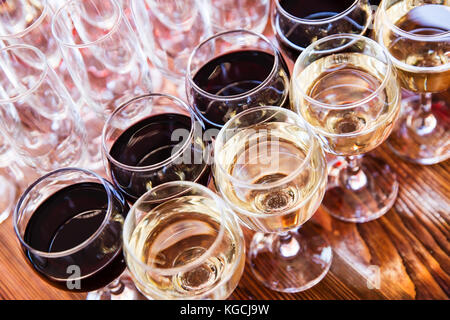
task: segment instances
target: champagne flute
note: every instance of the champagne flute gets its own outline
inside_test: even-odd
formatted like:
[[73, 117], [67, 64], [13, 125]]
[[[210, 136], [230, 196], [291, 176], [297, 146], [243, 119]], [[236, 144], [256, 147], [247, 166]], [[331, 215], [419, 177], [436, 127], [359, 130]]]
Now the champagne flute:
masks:
[[17, 0], [4, 2], [0, 4], [0, 10], [2, 9], [0, 16], [0, 38], [6, 45], [21, 44], [26, 44], [31, 45], [39, 49], [46, 57], [49, 64], [54, 70], [69, 92], [85, 125], [87, 137], [90, 142], [87, 146], [89, 160], [84, 164], [94, 171], [103, 172], [100, 143], [101, 141], [101, 130], [103, 126], [104, 119], [98, 117], [86, 103], [80, 92], [75, 85], [64, 61], [56, 40], [52, 34], [51, 29], [51, 22], [56, 8], [63, 4], [63, 2], [44, 0]]
[[202, 185], [185, 181], [176, 181], [158, 185], [140, 197], [131, 209], [124, 223], [123, 238], [127, 265], [139, 290], [150, 299], [226, 299], [236, 287], [243, 272], [245, 261], [245, 248], [242, 231], [236, 219], [220, 197]]
[[258, 1], [250, 0], [211, 0], [209, 1], [211, 8], [211, 20], [213, 28], [217, 33], [222, 32], [227, 30], [242, 29], [250, 30], [257, 33], [263, 33], [267, 23], [270, 9], [270, 0], [256, 0]]
[[13, 219], [15, 233], [20, 243], [24, 257], [36, 273], [49, 284], [62, 290], [77, 292], [90, 292], [87, 298], [135, 298], [134, 292], [128, 290], [117, 279], [126, 268], [122, 250], [122, 226], [129, 208], [124, 198], [110, 183], [93, 172], [77, 168], [62, 168], [46, 174], [31, 184], [21, 197], [15, 209]]
[[83, 165], [86, 158], [86, 150], [85, 129], [80, 118], [73, 101], [63, 84], [49, 65], [43, 53], [36, 48], [28, 45], [13, 45], [0, 49], [0, 111], [0, 121], [2, 128], [11, 145], [25, 163], [41, 174], [66, 166]]
[[69, 0], [55, 12], [52, 22], [52, 32], [60, 47], [65, 62], [75, 84], [78, 88], [86, 102], [99, 116], [105, 119], [120, 105], [134, 96], [151, 91], [151, 81], [148, 65], [138, 40], [122, 10], [122, 6], [115, 0]]
[[271, 18], [272, 27], [279, 45], [284, 53], [294, 62], [305, 48], [312, 43], [317, 40], [330, 35], [342, 33], [366, 34], [372, 21], [372, 10], [367, 0], [323, 0], [314, 2], [303, 0], [274, 0]]
[[185, 95], [184, 86], [184, 80], [188, 58], [193, 49], [202, 41], [212, 35], [211, 22], [208, 14], [207, 3], [203, 0], [131, 0], [132, 14], [137, 27], [137, 31], [144, 49], [146, 55], [152, 63], [170, 82], [165, 85], [175, 84], [179, 95], [182, 99]]
[[376, 16], [377, 41], [387, 49], [398, 73], [402, 88], [409, 91], [404, 93], [406, 97], [403, 101], [401, 116], [397, 126], [388, 140], [388, 144], [395, 153], [405, 159], [416, 163], [428, 165], [441, 162], [450, 158], [450, 30], [450, 5], [448, 1], [433, 1], [423, 0], [417, 1], [407, 0], [397, 1], [387, 0], [382, 2]]
[[275, 106], [271, 107], [264, 106], [247, 110], [230, 119], [220, 131], [214, 144], [214, 180], [216, 188], [244, 225], [258, 232], [253, 237], [248, 254], [252, 272], [258, 280], [271, 289], [284, 292], [296, 292], [308, 289], [318, 283], [327, 273], [331, 264], [332, 252], [327, 240], [311, 227], [302, 225], [310, 219], [320, 205], [325, 191], [326, 181], [326, 163], [323, 151], [317, 138], [300, 117], [292, 111]]
[[378, 218], [389, 210], [395, 202], [398, 190], [398, 184], [395, 173], [385, 162], [369, 155], [362, 157], [362, 155], [374, 149], [387, 139], [393, 128], [400, 111], [400, 89], [392, 63], [386, 50], [373, 40], [359, 35], [343, 34], [330, 36], [317, 41], [304, 50], [295, 64], [292, 85], [292, 100], [297, 111], [321, 138], [325, 150], [332, 154], [346, 157], [346, 163], [337, 162], [330, 168], [329, 183], [322, 205], [330, 214], [339, 219], [351, 222], [365, 222]]

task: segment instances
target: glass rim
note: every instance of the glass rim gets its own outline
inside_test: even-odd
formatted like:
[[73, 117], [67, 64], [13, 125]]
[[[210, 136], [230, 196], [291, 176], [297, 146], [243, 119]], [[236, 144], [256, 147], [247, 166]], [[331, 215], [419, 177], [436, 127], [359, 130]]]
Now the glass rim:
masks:
[[[165, 276], [176, 274], [193, 268], [201, 264], [210, 257], [213, 252], [220, 244], [225, 234], [225, 221], [228, 208], [223, 200], [216, 193], [200, 184], [188, 181], [171, 181], [159, 185], [144, 193], [133, 205], [130, 209], [124, 222], [123, 229], [123, 237], [124, 249], [137, 264], [146, 271]], [[140, 204], [152, 193], [158, 190], [178, 186], [184, 187], [187, 189], [175, 195], [168, 197], [162, 200], [155, 200], [155, 203], [163, 204], [166, 201], [177, 198], [180, 194], [183, 195], [194, 189], [202, 191], [217, 204], [217, 208], [220, 214], [220, 218], [219, 231], [214, 241], [205, 252], [196, 259], [180, 267], [164, 268], [154, 267], [144, 262], [136, 256], [135, 252], [130, 245], [129, 241], [135, 229], [130, 226], [132, 218], [134, 218]], [[232, 276], [234, 272], [230, 272], [221, 282], [222, 283]], [[145, 214], [145, 217], [152, 213], [154, 208]], [[137, 226], [142, 219], [134, 224]], [[231, 219], [236, 219], [230, 215]], [[239, 235], [242, 236], [242, 230]], [[125, 233], [129, 233], [128, 237]], [[237, 264], [233, 267], [236, 268]], [[242, 248], [237, 249], [242, 250]]]
[[[382, 0], [381, 7], [382, 23], [381, 28], [381, 32], [378, 33], [378, 37], [377, 41], [385, 48], [383, 39], [385, 27], [384, 25], [387, 24], [389, 30], [393, 30], [393, 31], [401, 36], [414, 41], [432, 42], [439, 41], [446, 39], [450, 40], [450, 31], [443, 32], [435, 35], [425, 35], [415, 34], [404, 30], [396, 26], [388, 17], [386, 12], [388, 8], [387, 8], [387, 2]], [[395, 57], [388, 51], [389, 56], [397, 68], [410, 72], [437, 73], [445, 71], [446, 69], [450, 69], [450, 61], [445, 64], [437, 66], [423, 66], [425, 67], [415, 66], [411, 65], [399, 60]], [[423, 4], [424, 5], [429, 4], [438, 5], [440, 4], [428, 3]], [[419, 7], [418, 5], [413, 8]]]
[[[16, 96], [12, 98], [4, 99], [0, 99], [0, 104], [4, 104], [11, 103], [15, 102], [25, 97], [30, 95], [39, 88], [44, 80], [48, 73], [49, 68], [47, 60], [44, 54], [37, 48], [33, 46], [26, 44], [15, 44], [1, 48], [0, 49], [0, 54], [4, 52], [10, 51], [15, 52], [13, 51], [24, 49], [33, 51], [41, 61], [44, 68], [41, 70], [33, 66], [33, 68], [41, 71], [39, 78], [31, 87], [20, 93]], [[10, 79], [7, 80], [11, 83]]]
[[[186, 76], [186, 80], [195, 90], [197, 92], [211, 99], [222, 101], [231, 101], [238, 100], [251, 95], [265, 87], [269, 81], [273, 78], [276, 73], [278, 68], [279, 62], [278, 50], [274, 44], [265, 36], [261, 34], [254, 32], [250, 30], [242, 29], [234, 29], [217, 33], [211, 36], [204, 40], [194, 48], [189, 57], [187, 64]], [[204, 90], [197, 85], [193, 79], [191, 67], [193, 58], [201, 47], [213, 40], [234, 33], [246, 33], [250, 35], [255, 36], [264, 41], [269, 45], [274, 56], [274, 62], [271, 70], [268, 76], [258, 85], [254, 88], [240, 94], [227, 96], [223, 96], [210, 93]], [[210, 60], [205, 62], [202, 67], [207, 64]], [[214, 57], [218, 57], [216, 54]]]
[[354, 1], [349, 7], [333, 16], [327, 18], [317, 19], [308, 19], [297, 17], [293, 15], [288, 12], [281, 6], [280, 1], [281, 0], [274, 0], [276, 6], [278, 10], [279, 11], [285, 16], [290, 19], [297, 22], [305, 24], [319, 25], [321, 24], [333, 22], [348, 14], [361, 0], [354, 0]]
[[[270, 188], [274, 188], [286, 183], [286, 182], [290, 181], [302, 171], [311, 157], [313, 147], [311, 147], [300, 165], [292, 172], [287, 176], [274, 182], [255, 184], [244, 182], [229, 174], [218, 159], [218, 153], [214, 151], [214, 164], [225, 176], [236, 184], [242, 187], [251, 188], [257, 190], [264, 190]], [[304, 123], [298, 114], [290, 110], [282, 108], [279, 106], [261, 106], [248, 109], [232, 117], [221, 129], [218, 134], [214, 144], [214, 150], [219, 150], [218, 146], [220, 147], [224, 145], [221, 141], [226, 134], [226, 130], [230, 130], [230, 126], [240, 118], [249, 114], [264, 110], [268, 110], [275, 111], [274, 115], [279, 112], [287, 114], [291, 118], [295, 118], [300, 123]], [[307, 132], [311, 139], [311, 142], [315, 143], [315, 135], [306, 124], [302, 128]], [[271, 120], [269, 118], [259, 123], [267, 122]], [[252, 127], [253, 125], [246, 127]]]
[[41, 23], [47, 16], [48, 12], [50, 9], [48, 4], [48, 0], [40, 0], [42, 4], [43, 8], [39, 16], [33, 23], [22, 30], [18, 32], [5, 35], [4, 34], [0, 34], [0, 40], [7, 40], [13, 38], [21, 38], [32, 30], [38, 27]]
[[[360, 35], [342, 33], [344, 34], [336, 34], [322, 38], [311, 44], [302, 52], [297, 60], [296, 60], [293, 71], [292, 83], [296, 90], [300, 92], [304, 99], [310, 103], [325, 109], [332, 110], [345, 110], [359, 107], [364, 104], [377, 97], [380, 91], [386, 87], [394, 72], [390, 56], [385, 47], [371, 39]], [[387, 70], [383, 79], [378, 87], [368, 96], [355, 102], [338, 105], [330, 104], [319, 101], [311, 97], [305, 92], [296, 79], [303, 71], [299, 72], [300, 64], [306, 60], [310, 53], [332, 53], [340, 50], [355, 43], [357, 41], [364, 41], [369, 43], [373, 46], [377, 47], [382, 51], [386, 61]], [[330, 40], [342, 39], [343, 38], [353, 38], [350, 42], [341, 46], [336, 48], [319, 51], [314, 50], [314, 47]]]
[[[61, 46], [73, 48], [84, 48], [92, 46], [102, 42], [116, 32], [119, 27], [120, 23], [124, 18], [124, 14], [122, 8], [116, 0], [106, 0], [113, 4], [116, 12], [113, 26], [107, 33], [101, 36], [93, 41], [84, 42], [81, 44], [75, 44], [69, 43], [65, 41], [59, 37], [55, 27], [57, 19], [61, 19], [59, 17], [64, 9], [69, 12], [71, 11], [66, 8], [73, 3], [77, 2], [78, 3], [83, 1], [81, 0], [67, 0], [64, 4], [60, 6], [53, 16], [51, 26], [51, 31], [54, 37]], [[71, 17], [70, 21], [73, 21]]]
[[[192, 139], [194, 136], [196, 121], [203, 125], [191, 108], [184, 101], [177, 97], [169, 94], [159, 93], [148, 93], [142, 95], [136, 96], [123, 103], [117, 108], [114, 111], [108, 118], [103, 126], [102, 135], [102, 150], [107, 159], [119, 168], [135, 172], [143, 172], [160, 168], [174, 161], [185, 152], [192, 143]], [[139, 100], [148, 99], [152, 99], [154, 98], [166, 98], [177, 103], [177, 105], [181, 106], [188, 111], [190, 115], [191, 125], [189, 136], [179, 150], [168, 158], [155, 164], [144, 166], [133, 166], [125, 164], [112, 157], [107, 147], [106, 138], [106, 134], [112, 121], [119, 113]], [[127, 127], [130, 128], [133, 124]]]
[[[446, 31], [435, 35], [425, 35], [415, 34], [411, 32], [403, 30], [394, 24], [388, 17], [386, 13], [387, 9], [387, 1], [381, 1], [381, 14], [383, 15], [383, 19], [382, 24], [387, 23], [390, 29], [394, 30], [401, 35], [410, 39], [420, 41], [438, 41], [442, 38], [450, 37], [450, 31]], [[430, 3], [425, 3], [421, 5], [414, 6], [414, 8], [425, 5], [440, 5], [442, 4]], [[447, 7], [446, 4], [442, 6]], [[411, 8], [408, 12], [412, 10]]]
[[[78, 252], [86, 247], [95, 240], [98, 236], [106, 227], [112, 214], [112, 208], [113, 196], [107, 181], [96, 173], [87, 169], [72, 167], [67, 167], [52, 171], [42, 176], [32, 183], [24, 192], [21, 196], [14, 210], [13, 217], [13, 224], [15, 233], [21, 244], [27, 248], [31, 252], [45, 258], [58, 258], [65, 257], [74, 253]], [[96, 231], [85, 240], [72, 248], [66, 250], [55, 252], [47, 252], [35, 249], [26, 242], [21, 235], [19, 230], [18, 223], [22, 216], [21, 209], [23, 203], [29, 194], [36, 186], [50, 177], [65, 172], [80, 172], [96, 179], [103, 185], [107, 195], [108, 204], [104, 219]], [[41, 202], [41, 204], [54, 194], [53, 192], [51, 195]], [[57, 190], [55, 193], [65, 188], [65, 187]]]

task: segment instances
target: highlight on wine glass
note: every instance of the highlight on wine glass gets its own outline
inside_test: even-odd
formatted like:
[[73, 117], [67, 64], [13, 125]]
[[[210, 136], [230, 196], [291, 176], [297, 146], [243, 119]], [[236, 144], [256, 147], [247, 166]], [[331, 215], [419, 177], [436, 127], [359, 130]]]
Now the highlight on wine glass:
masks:
[[64, 61], [57, 41], [51, 31], [51, 24], [55, 9], [65, 2], [61, 2], [45, 0], [16, 0], [14, 1], [5, 1], [0, 4], [0, 9], [2, 9], [0, 16], [0, 38], [6, 45], [19, 44], [26, 44], [34, 46], [42, 52], [46, 57], [49, 64], [55, 71], [57, 75], [64, 84], [71, 96], [86, 128], [86, 133], [90, 142], [87, 146], [89, 160], [87, 163], [88, 167], [97, 171], [101, 171], [102, 164], [100, 143], [101, 139], [101, 131], [104, 120], [98, 117], [92, 109], [85, 102], [80, 92], [75, 85]]
[[192, 51], [199, 43], [212, 34], [210, 18], [208, 15], [208, 10], [205, 10], [207, 3], [202, 0], [131, 0], [131, 6], [134, 19], [136, 23], [139, 36], [145, 52], [150, 61], [162, 72], [164, 76], [177, 83], [178, 85], [183, 84], [188, 58]]
[[43, 53], [36, 48], [28, 45], [13, 45], [0, 49], [0, 121], [3, 130], [16, 152], [20, 155], [25, 163], [41, 174], [63, 167], [83, 165], [86, 159], [86, 147], [85, 130], [72, 99], [63, 84], [49, 65]]
[[139, 44], [138, 39], [125, 16], [121, 6], [116, 0], [68, 0], [55, 14], [52, 21], [52, 32], [60, 47], [65, 62], [75, 84], [78, 88], [89, 106], [105, 119], [120, 105], [136, 95], [147, 93], [152, 90], [149, 68], [144, 54]]
[[450, 158], [450, 30], [450, 5], [448, 1], [434, 1], [422, 0], [418, 1], [406, 0], [399, 1], [385, 0], [379, 8], [376, 17], [377, 41], [387, 49], [396, 68], [403, 89], [408, 90], [402, 103], [402, 111], [400, 120], [393, 133], [388, 140], [388, 144], [393, 151], [402, 158], [416, 163], [428, 165], [441, 162]]
[[344, 156], [347, 161], [338, 161], [330, 168], [328, 188], [321, 206], [329, 213], [339, 219], [350, 222], [366, 222], [382, 216], [393, 206], [398, 192], [398, 184], [396, 175], [387, 163], [371, 155], [362, 156], [384, 142], [392, 131], [399, 114], [401, 101], [400, 90], [395, 70], [386, 50], [373, 40], [359, 35], [343, 34], [330, 36], [317, 41], [304, 50], [295, 64], [292, 81], [292, 102], [297, 111], [320, 137], [325, 151], [337, 156]]
[[300, 117], [292, 111], [275, 106], [255, 108], [247, 110], [234, 117], [224, 125], [216, 139], [214, 149], [214, 180], [216, 188], [233, 211], [245, 226], [258, 232], [253, 237], [248, 254], [251, 270], [257, 279], [266, 286], [276, 291], [289, 292], [297, 292], [308, 289], [318, 283], [328, 272], [332, 259], [332, 250], [327, 241], [311, 224], [304, 225], [313, 215], [320, 205], [325, 192], [326, 180], [326, 163], [323, 151], [317, 138]]
[[245, 110], [262, 105], [278, 105], [289, 109], [289, 86], [290, 76], [288, 68], [278, 49], [265, 36], [246, 30], [230, 30], [215, 35], [199, 44], [192, 53], [189, 59], [186, 77], [186, 92], [189, 104], [196, 112], [205, 124], [206, 128], [214, 128], [219, 129], [235, 115]]
[[127, 200], [133, 203], [147, 191], [160, 184], [171, 181], [184, 180], [196, 182], [207, 185], [210, 177], [208, 144], [202, 138], [203, 124], [185, 102], [171, 95], [152, 93], [135, 97], [123, 104], [108, 118], [103, 129], [102, 144], [105, 166], [111, 179], [119, 190], [126, 196]]
[[311, 2], [306, 0], [274, 0], [274, 4], [272, 8], [271, 19], [272, 27], [281, 50], [294, 62], [305, 48], [315, 41], [324, 37], [335, 34], [346, 33], [368, 35], [370, 30], [369, 27], [372, 21], [372, 10], [368, 0], [324, 0]]
[[46, 174], [30, 185], [21, 197], [15, 209], [13, 219], [14, 229], [21, 246], [24, 257], [37, 274], [51, 285], [62, 290], [74, 292], [89, 292], [88, 299], [107, 299], [114, 295], [116, 299], [123, 293], [125, 299], [135, 298], [133, 291], [126, 290], [118, 278], [126, 268], [122, 250], [122, 227], [129, 208], [124, 198], [110, 183], [93, 172], [77, 168], [63, 168]]
[[212, 26], [215, 32], [222, 32], [226, 30], [243, 29], [250, 30], [259, 33], [263, 33], [267, 23], [270, 9], [270, 0], [237, 0], [239, 1], [231, 0], [211, 0], [207, 2], [210, 4]]
[[178, 181], [165, 183], [155, 187], [140, 197], [132, 207], [124, 223], [123, 237], [126, 261], [138, 289], [149, 299], [227, 299], [236, 287], [242, 275], [245, 263], [245, 247], [242, 231], [235, 217], [220, 197], [209, 189], [201, 185], [185, 181]]

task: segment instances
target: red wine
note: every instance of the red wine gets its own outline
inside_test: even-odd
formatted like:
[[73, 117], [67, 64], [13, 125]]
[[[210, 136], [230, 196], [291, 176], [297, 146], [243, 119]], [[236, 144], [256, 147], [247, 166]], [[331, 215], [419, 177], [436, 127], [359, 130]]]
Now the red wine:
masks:
[[363, 33], [366, 24], [369, 17], [369, 7], [367, 3], [363, 1], [350, 9], [356, 0], [322, 0], [318, 1], [294, 0], [279, 0], [280, 6], [289, 14], [297, 18], [308, 20], [318, 20], [327, 19], [337, 15], [349, 9], [348, 13], [341, 18], [329, 23], [319, 24], [309, 24], [306, 22], [301, 23], [291, 19], [282, 13], [276, 10], [274, 18], [274, 27], [277, 40], [283, 52], [294, 62], [305, 48], [315, 41], [329, 35], [341, 33], [354, 33], [359, 34]]
[[[127, 166], [144, 167], [158, 164], [170, 158], [174, 150], [182, 141], [172, 141], [172, 134], [177, 130], [184, 130], [187, 134], [191, 129], [191, 118], [182, 114], [168, 113], [149, 117], [138, 122], [125, 130], [113, 144], [110, 150], [110, 154], [114, 159]], [[209, 168], [204, 161], [194, 163], [195, 159], [203, 159], [203, 147], [192, 143], [188, 150], [192, 163], [185, 163], [177, 164], [169, 163], [155, 169], [151, 168], [143, 171], [135, 171], [122, 168], [109, 161], [111, 175], [115, 184], [125, 195], [128, 201], [134, 202], [151, 187], [165, 182], [181, 180], [195, 181], [206, 186], [209, 180]]]
[[[208, 62], [198, 70], [193, 79], [194, 83], [203, 90], [216, 96], [227, 97], [245, 94], [262, 84], [271, 74], [274, 64], [275, 58], [272, 54], [256, 50], [244, 50], [232, 52], [219, 56]], [[288, 68], [281, 54], [277, 53], [280, 62], [279, 67], [280, 72], [275, 72], [273, 79], [269, 80], [261, 91], [243, 99], [231, 99], [224, 102], [205, 96], [191, 88], [191, 94], [193, 98], [192, 104], [204, 121], [207, 128], [222, 127], [231, 117], [251, 107], [263, 105], [278, 105], [289, 108], [288, 90], [289, 74]]]
[[[108, 197], [103, 184], [88, 182], [71, 185], [59, 190], [44, 201], [33, 213], [27, 224], [24, 235], [24, 240], [31, 248], [48, 253], [65, 252], [76, 247], [92, 237], [93, 240], [81, 249], [70, 252], [59, 257], [46, 258], [36, 254], [23, 247], [26, 256], [31, 264], [42, 278], [60, 289], [85, 292], [99, 289], [105, 286], [118, 277], [124, 270], [126, 266], [122, 252], [122, 242], [121, 238], [122, 224], [129, 209], [125, 199], [110, 186], [113, 197], [111, 216], [99, 235], [93, 236], [101, 226], [106, 216], [108, 205]], [[75, 280], [79, 280], [80, 287], [68, 287]], [[79, 276], [77, 277], [71, 266], [79, 267]]]

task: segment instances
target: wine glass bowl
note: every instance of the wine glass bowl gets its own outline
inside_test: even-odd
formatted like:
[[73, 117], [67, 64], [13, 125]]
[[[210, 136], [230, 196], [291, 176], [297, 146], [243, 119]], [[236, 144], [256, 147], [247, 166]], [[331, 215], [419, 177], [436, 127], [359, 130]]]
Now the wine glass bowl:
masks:
[[198, 45], [192, 53], [189, 59], [186, 80], [186, 93], [189, 103], [203, 121], [206, 127], [219, 129], [235, 115], [245, 110], [262, 105], [278, 105], [289, 109], [289, 83], [290, 77], [287, 65], [278, 50], [266, 37], [247, 30], [232, 30], [216, 34]]
[[122, 252], [122, 225], [128, 210], [128, 206], [123, 197], [115, 190], [111, 184], [96, 174], [87, 170], [75, 168], [65, 168], [51, 172], [35, 181], [22, 195], [15, 209], [13, 219], [16, 235], [20, 242], [24, 255], [37, 274], [53, 286], [63, 290], [70, 290], [81, 292], [96, 290], [106, 286], [120, 275], [126, 267]]
[[203, 124], [183, 101], [171, 95], [153, 93], [136, 97], [128, 101], [114, 111], [105, 123], [102, 138], [102, 147], [105, 166], [113, 182], [123, 193], [129, 202], [135, 202], [143, 193], [164, 182], [182, 180], [192, 181], [207, 185], [209, 180], [209, 157], [207, 145], [202, 138], [202, 132]]
[[144, 295], [151, 299], [226, 299], [236, 287], [243, 272], [245, 261], [245, 249], [243, 235], [238, 223], [221, 198], [205, 187], [191, 182], [177, 181], [162, 184], [145, 193], [133, 206], [125, 222], [123, 235], [127, 264], [137, 286]]
[[272, 27], [279, 45], [284, 53], [294, 62], [305, 48], [315, 41], [324, 37], [335, 34], [346, 33], [359, 34], [363, 35], [367, 33], [372, 20], [372, 11], [367, 0], [352, 0], [336, 1], [330, 0], [304, 3], [307, 1], [291, 0], [275, 0], [272, 11], [271, 19]]

